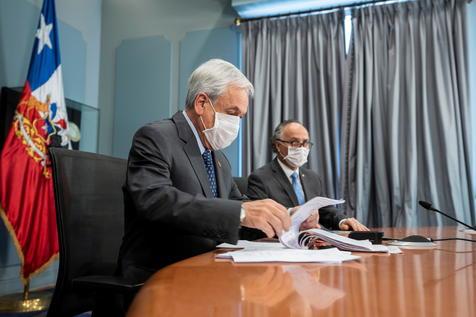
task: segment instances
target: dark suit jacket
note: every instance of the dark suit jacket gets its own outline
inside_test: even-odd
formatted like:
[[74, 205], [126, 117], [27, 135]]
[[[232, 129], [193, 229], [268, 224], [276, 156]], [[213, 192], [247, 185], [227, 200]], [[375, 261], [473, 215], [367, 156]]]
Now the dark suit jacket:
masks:
[[[248, 186], [246, 195], [249, 199], [253, 200], [270, 198], [288, 208], [298, 206], [298, 201], [291, 184], [276, 158], [269, 163], [251, 173], [248, 178]], [[301, 183], [305, 196], [306, 201], [318, 196], [324, 196], [322, 181], [318, 174], [309, 169], [301, 167], [299, 170]], [[346, 217], [339, 212], [333, 207], [326, 207], [319, 210], [320, 220], [321, 224], [330, 229], [338, 229], [339, 222]]]
[[127, 278], [137, 281], [144, 280], [159, 268], [174, 262], [214, 249], [218, 242], [236, 243], [239, 234], [241, 201], [242, 196], [232, 178], [230, 165], [224, 154], [218, 150], [213, 152], [215, 163], [219, 198], [213, 198], [203, 160], [195, 137], [182, 112], [177, 112], [172, 118], [146, 125], [137, 131], [134, 137], [129, 156], [126, 182], [124, 186], [125, 212], [125, 233], [119, 255], [119, 272]]

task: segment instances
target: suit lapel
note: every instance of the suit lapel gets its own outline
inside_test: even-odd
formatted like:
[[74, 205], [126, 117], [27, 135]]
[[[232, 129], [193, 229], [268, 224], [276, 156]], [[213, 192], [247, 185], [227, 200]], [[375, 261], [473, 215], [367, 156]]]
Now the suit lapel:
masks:
[[208, 179], [208, 175], [206, 171], [204, 162], [202, 157], [195, 137], [189, 125], [181, 111], [179, 111], [172, 118], [176, 125], [179, 136], [185, 143], [183, 148], [201, 185], [203, 192], [207, 198], [213, 198], [213, 193], [212, 193]]
[[276, 157], [272, 162], [271, 167], [273, 171], [273, 174], [276, 179], [281, 185], [285, 190], [288, 196], [292, 202], [294, 206], [300, 205], [299, 204], [297, 198], [291, 184], [286, 175], [282, 169], [277, 161]]
[[313, 190], [313, 185], [316, 186], [316, 184], [312, 184], [311, 181], [311, 180], [308, 176], [307, 178], [307, 173], [305, 169], [301, 168], [300, 169], [300, 179], [303, 190], [305, 195], [305, 199], [306, 201], [314, 197], [313, 193], [312, 188]]
[[228, 194], [226, 192], [225, 184], [224, 173], [223, 169], [225, 165], [223, 154], [219, 151], [213, 151], [213, 155], [215, 164], [215, 172], [217, 181], [218, 193], [218, 197], [223, 198], [228, 198]]

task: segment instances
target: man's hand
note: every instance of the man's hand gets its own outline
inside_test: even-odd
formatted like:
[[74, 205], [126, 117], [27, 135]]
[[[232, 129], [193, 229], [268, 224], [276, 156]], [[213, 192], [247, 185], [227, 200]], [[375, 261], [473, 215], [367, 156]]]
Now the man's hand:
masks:
[[[319, 223], [319, 210], [315, 210], [307, 220], [300, 225], [300, 231], [309, 230], [307, 229], [321, 228], [320, 224]], [[295, 213], [300, 206], [296, 206], [289, 210], [291, 216]]]
[[319, 228], [321, 227], [319, 223], [319, 211], [317, 210], [313, 212], [310, 217], [307, 218], [300, 226], [300, 231], [302, 231], [310, 229]]
[[245, 216], [240, 224], [243, 226], [258, 229], [262, 231], [270, 238], [276, 236], [274, 235], [280, 236], [283, 230], [288, 230], [291, 223], [290, 218], [285, 207], [271, 199], [265, 199], [254, 201], [245, 202], [241, 205], [245, 211]]
[[[319, 223], [319, 210], [315, 210], [307, 220], [300, 225], [300, 231], [302, 231], [315, 228], [319, 228], [321, 227]], [[300, 206], [296, 206], [296, 207], [291, 208], [289, 212], [291, 216], [298, 210]]]
[[346, 231], [350, 230], [359, 231], [369, 231], [369, 229], [358, 221], [358, 220], [352, 217], [353, 218], [347, 218], [341, 221], [339, 225], [339, 229], [342, 230]]

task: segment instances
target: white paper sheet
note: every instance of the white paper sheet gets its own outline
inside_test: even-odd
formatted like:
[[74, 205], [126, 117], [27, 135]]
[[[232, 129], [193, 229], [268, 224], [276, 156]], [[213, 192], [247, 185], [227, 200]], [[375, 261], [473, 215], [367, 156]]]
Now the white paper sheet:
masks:
[[298, 243], [299, 229], [302, 223], [312, 215], [312, 213], [321, 208], [332, 205], [341, 204], [345, 202], [344, 200], [336, 200], [324, 197], [315, 197], [299, 207], [297, 211], [292, 215], [291, 220], [291, 226], [289, 230], [284, 232], [283, 233], [280, 238], [281, 243], [290, 248], [300, 248]]
[[359, 240], [353, 239], [333, 233], [332, 232], [320, 229], [311, 229], [304, 231], [317, 235], [321, 239], [337, 247], [342, 250], [354, 251], [377, 252], [388, 252], [388, 248], [383, 245], [374, 245], [368, 240]]
[[307, 262], [330, 263], [341, 263], [345, 261], [355, 260], [360, 258], [359, 256], [351, 255], [350, 252], [341, 251], [335, 248], [329, 249], [317, 250], [289, 249], [266, 250], [244, 250], [234, 251], [216, 255], [217, 258], [232, 258], [234, 262], [239, 263], [271, 262]]
[[284, 245], [279, 242], [259, 242], [244, 240], [239, 240], [236, 245], [231, 244], [227, 243], [223, 243], [215, 247], [218, 248], [238, 249], [253, 250], [261, 250], [278, 249], [282, 249], [286, 248]]

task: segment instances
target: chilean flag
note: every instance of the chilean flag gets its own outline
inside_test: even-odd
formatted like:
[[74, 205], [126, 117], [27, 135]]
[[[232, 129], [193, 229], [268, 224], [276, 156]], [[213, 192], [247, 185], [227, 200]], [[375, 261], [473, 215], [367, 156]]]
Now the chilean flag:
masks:
[[56, 224], [56, 214], [48, 148], [51, 144], [69, 146], [70, 142], [67, 135], [68, 122], [63, 91], [62, 74], [54, 0], [44, 0], [36, 34], [26, 82], [25, 82], [21, 99], [16, 109], [14, 119], [0, 156], [0, 213], [12, 237], [21, 261], [21, 278], [24, 283], [28, 282], [33, 274], [41, 272], [57, 255], [59, 247]]

